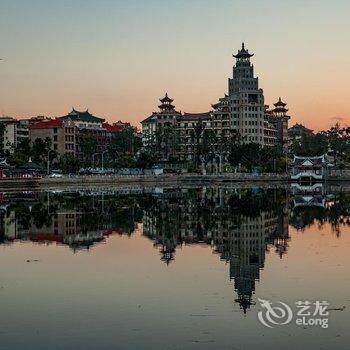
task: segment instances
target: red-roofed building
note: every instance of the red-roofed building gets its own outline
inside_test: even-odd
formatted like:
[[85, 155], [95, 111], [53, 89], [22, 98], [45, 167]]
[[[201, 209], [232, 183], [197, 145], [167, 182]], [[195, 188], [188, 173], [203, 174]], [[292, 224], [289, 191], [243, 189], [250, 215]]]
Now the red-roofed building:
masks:
[[117, 134], [123, 130], [122, 125], [112, 125], [106, 122], [105, 119], [94, 116], [87, 110], [83, 112], [78, 111], [73, 108], [71, 112], [64, 116], [59, 118], [44, 120], [40, 120], [34, 123], [29, 126], [30, 133], [30, 139], [32, 143], [38, 138], [51, 140], [52, 148], [60, 155], [67, 153], [72, 154], [82, 159], [86, 158], [82, 144], [87, 138], [91, 138], [95, 140], [94, 151], [97, 161], [97, 156], [107, 149], [108, 145]]
[[58, 119], [48, 119], [50, 120], [40, 121], [31, 125], [31, 129], [47, 129], [52, 128], [54, 127], [59, 128], [63, 126], [63, 124], [62, 120]]
[[56, 118], [57, 119], [52, 119], [40, 121], [29, 126], [29, 135], [31, 143], [34, 143], [36, 139], [48, 139], [51, 141], [52, 149], [61, 155], [67, 153], [75, 154], [76, 148], [76, 135], [77, 131], [75, 126], [72, 122], [68, 121], [63, 121], [62, 119]]
[[103, 122], [102, 127], [106, 129], [107, 132], [114, 133], [118, 133], [122, 131], [124, 129], [120, 126], [116, 125], [111, 125], [108, 123], [104, 123]]

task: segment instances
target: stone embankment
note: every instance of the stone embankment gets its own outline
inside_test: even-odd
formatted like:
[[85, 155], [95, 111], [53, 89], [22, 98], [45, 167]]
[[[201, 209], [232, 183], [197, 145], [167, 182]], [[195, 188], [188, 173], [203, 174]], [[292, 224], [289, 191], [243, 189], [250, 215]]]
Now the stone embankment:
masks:
[[44, 187], [54, 185], [74, 185], [109, 184], [151, 184], [158, 185], [170, 183], [179, 185], [188, 183], [197, 184], [215, 184], [229, 182], [283, 182], [288, 181], [288, 177], [286, 175], [266, 174], [262, 175], [242, 174], [205, 175], [195, 174], [185, 174], [181, 175], [166, 174], [162, 175], [100, 175], [80, 176], [72, 177], [64, 176], [60, 178], [44, 178], [39, 181], [40, 186]]
[[[270, 184], [274, 186], [281, 184], [286, 184], [291, 181], [288, 176], [284, 174], [258, 174], [235, 173], [233, 174], [209, 174], [205, 175], [195, 174], [185, 174], [177, 175], [173, 174], [153, 175], [95, 175], [73, 176], [64, 176], [55, 178], [51, 177], [37, 178], [12, 178], [0, 179], [0, 190], [16, 190], [21, 191], [35, 189], [46, 189], [55, 188], [62, 189], [75, 187], [80, 188], [103, 185], [108, 186], [129, 185], [152, 186], [175, 186], [179, 187], [189, 185], [196, 185], [200, 186], [204, 185], [237, 184], [256, 184], [259, 186]], [[329, 177], [326, 182], [345, 182], [350, 181], [350, 176], [343, 174], [337, 174], [337, 176]]]

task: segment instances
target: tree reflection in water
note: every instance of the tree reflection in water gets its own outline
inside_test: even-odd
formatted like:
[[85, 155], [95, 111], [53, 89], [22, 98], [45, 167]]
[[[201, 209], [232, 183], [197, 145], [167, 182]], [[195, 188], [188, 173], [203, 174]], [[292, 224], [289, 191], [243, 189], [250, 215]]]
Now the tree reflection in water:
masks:
[[168, 265], [175, 260], [176, 249], [184, 245], [200, 244], [209, 246], [218, 257], [229, 264], [229, 275], [233, 282], [237, 296], [236, 301], [245, 313], [254, 302], [252, 297], [255, 291], [255, 283], [260, 279], [260, 271], [264, 266], [266, 252], [273, 250], [282, 258], [287, 251], [289, 242], [289, 225], [301, 230], [315, 223], [320, 226], [330, 222], [333, 231], [339, 237], [342, 227], [350, 224], [349, 214], [350, 198], [343, 193], [315, 195], [292, 195], [284, 189], [272, 189], [264, 190], [256, 188], [244, 189], [217, 187], [209, 188], [173, 189], [159, 191], [145, 190], [135, 194], [129, 191], [120, 191], [116, 193], [109, 191], [53, 193], [25, 193], [17, 194], [3, 193], [0, 198], [0, 243], [7, 244], [20, 240], [46, 244], [52, 242], [69, 246], [74, 252], [80, 249], [89, 249], [96, 244], [106, 241], [106, 237], [112, 234], [132, 235], [140, 223], [143, 225], [143, 235], [151, 240], [159, 252], [161, 261]]

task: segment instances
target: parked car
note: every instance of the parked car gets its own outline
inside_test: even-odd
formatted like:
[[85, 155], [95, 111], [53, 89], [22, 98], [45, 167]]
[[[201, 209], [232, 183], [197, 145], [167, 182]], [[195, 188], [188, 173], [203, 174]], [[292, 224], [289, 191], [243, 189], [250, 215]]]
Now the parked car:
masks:
[[49, 177], [54, 178], [61, 178], [63, 175], [61, 170], [52, 170], [50, 175], [49, 176]]

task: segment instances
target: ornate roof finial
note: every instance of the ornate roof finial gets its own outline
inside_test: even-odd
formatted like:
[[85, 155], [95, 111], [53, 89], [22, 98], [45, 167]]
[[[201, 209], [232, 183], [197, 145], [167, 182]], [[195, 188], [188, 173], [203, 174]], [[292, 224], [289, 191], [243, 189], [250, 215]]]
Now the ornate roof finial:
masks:
[[246, 50], [245, 49], [245, 46], [243, 41], [242, 43], [242, 51]]

